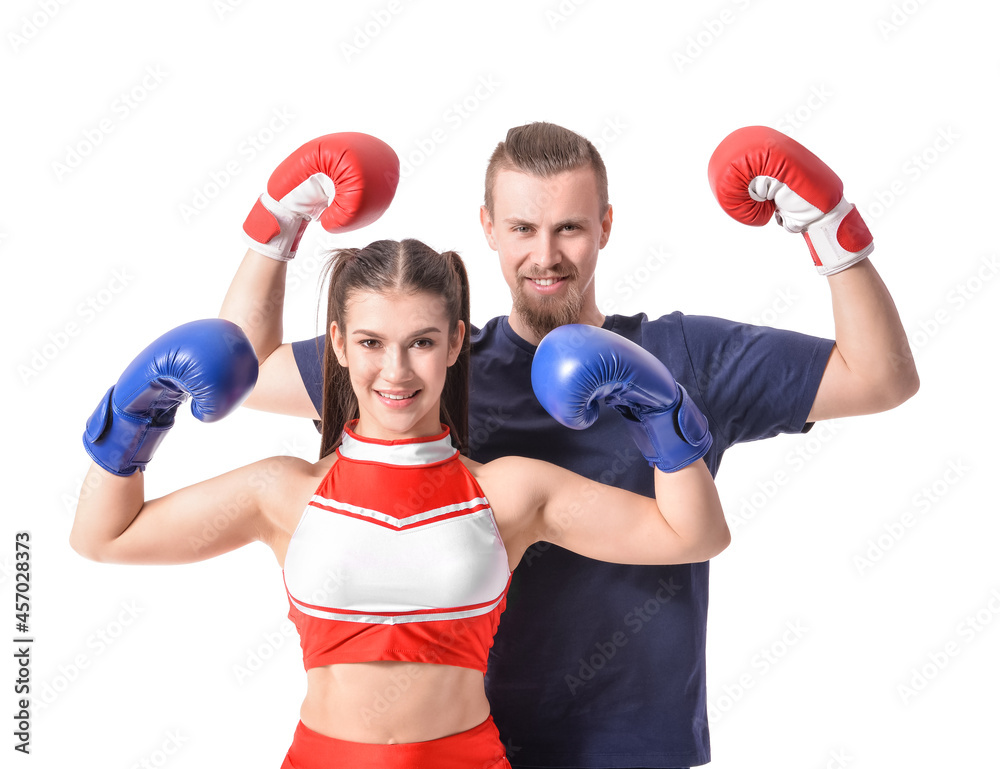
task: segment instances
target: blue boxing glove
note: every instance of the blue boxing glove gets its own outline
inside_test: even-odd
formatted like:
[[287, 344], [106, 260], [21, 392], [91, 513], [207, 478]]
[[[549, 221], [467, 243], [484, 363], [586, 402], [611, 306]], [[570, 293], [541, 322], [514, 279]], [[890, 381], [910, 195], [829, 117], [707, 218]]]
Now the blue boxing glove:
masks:
[[85, 448], [93, 460], [107, 471], [120, 476], [131, 476], [136, 469], [143, 470], [168, 430], [172, 427], [177, 407], [191, 395], [193, 413], [200, 421], [211, 422], [223, 418], [237, 407], [253, 389], [258, 375], [258, 362], [252, 346], [242, 329], [232, 322], [220, 319], [205, 319], [184, 324], [158, 338], [137, 356], [107, 393], [87, 422], [83, 440]]
[[622, 336], [595, 326], [572, 324], [557, 327], [541, 340], [534, 357], [531, 375], [534, 392], [542, 406], [561, 424], [574, 429], [586, 429], [597, 419], [601, 402], [613, 407], [626, 419], [632, 437], [647, 461], [664, 472], [676, 471], [704, 456], [713, 442], [705, 417], [663, 364], [655, 356]]

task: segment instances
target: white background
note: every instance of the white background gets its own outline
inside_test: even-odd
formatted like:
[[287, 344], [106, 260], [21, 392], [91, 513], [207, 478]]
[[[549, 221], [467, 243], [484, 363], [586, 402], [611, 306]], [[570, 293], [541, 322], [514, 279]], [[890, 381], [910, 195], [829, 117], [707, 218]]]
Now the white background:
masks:
[[[305, 680], [277, 564], [262, 544], [206, 563], [177, 567], [126, 567], [91, 564], [66, 543], [87, 460], [79, 441], [85, 419], [128, 361], [159, 333], [194, 318], [214, 316], [244, 250], [239, 227], [274, 166], [294, 148], [320, 134], [348, 130], [372, 132], [397, 149], [404, 173], [392, 208], [377, 224], [336, 241], [346, 245], [410, 236], [463, 253], [472, 273], [475, 322], [506, 311], [509, 297], [477, 222], [486, 159], [508, 127], [537, 119], [560, 123], [594, 139], [609, 166], [615, 230], [598, 267], [599, 301], [604, 311], [710, 314], [832, 336], [829, 294], [798, 235], [737, 225], [718, 208], [706, 181], [707, 160], [722, 137], [742, 125], [772, 125], [807, 145], [836, 170], [877, 238], [873, 260], [896, 300], [923, 378], [920, 394], [891, 413], [818, 425], [811, 434], [740, 446], [727, 453], [718, 480], [734, 533], [734, 545], [714, 562], [709, 658], [714, 767], [995, 766], [1000, 623], [994, 391], [997, 315], [997, 6], [991, 2], [757, 0], [703, 3], [510, 2], [489, 6], [453, 1], [96, 3], [13, 0], [2, 11], [0, 254], [4, 267], [6, 501], [1, 545], [3, 766], [278, 766], [290, 740]], [[150, 496], [278, 452], [314, 457], [319, 442], [311, 423], [241, 410], [222, 424], [205, 426], [183, 414], [147, 474]], [[32, 755], [13, 755], [14, 531], [30, 530], [32, 545]], [[286, 308], [286, 339], [310, 337], [316, 328], [318, 239], [310, 233], [296, 263]]]

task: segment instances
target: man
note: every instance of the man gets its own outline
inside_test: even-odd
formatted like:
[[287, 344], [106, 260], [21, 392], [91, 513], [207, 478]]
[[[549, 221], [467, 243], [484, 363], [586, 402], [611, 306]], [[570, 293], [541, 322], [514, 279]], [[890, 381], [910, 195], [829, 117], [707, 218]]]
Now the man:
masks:
[[[872, 240], [855, 209], [843, 201], [837, 177], [804, 147], [768, 129], [735, 132], [717, 151], [710, 170], [715, 191], [726, 211], [750, 224], [774, 212], [787, 229], [804, 232], [818, 270], [828, 276], [833, 302], [836, 341], [675, 312], [661, 318], [604, 316], [597, 307], [594, 279], [598, 255], [610, 238], [612, 219], [604, 163], [590, 141], [556, 125], [536, 123], [512, 129], [490, 159], [480, 220], [489, 246], [496, 251], [513, 300], [509, 316], [495, 318], [472, 334], [473, 361], [469, 431], [472, 458], [484, 462], [511, 453], [545, 459], [592, 478], [652, 496], [652, 474], [615, 415], [602, 416], [589, 430], [577, 432], [561, 427], [541, 409], [531, 389], [530, 370], [535, 347], [548, 331], [567, 322], [602, 326], [644, 346], [662, 360], [708, 419], [714, 442], [704, 459], [714, 475], [724, 450], [735, 443], [808, 430], [816, 420], [878, 412], [899, 405], [917, 391], [918, 381], [904, 332], [890, 296], [867, 256]], [[660, 567], [621, 566], [588, 560], [554, 546], [530, 548], [516, 571], [490, 659], [487, 683], [493, 714], [514, 767], [689, 767], [710, 761], [705, 682], [708, 563]], [[248, 406], [317, 418], [323, 373], [315, 341], [281, 344], [285, 246], [272, 255], [251, 215], [246, 228], [254, 246], [237, 273], [220, 315], [244, 326], [261, 360], [261, 380]], [[312, 212], [295, 201], [303, 171], [294, 171], [265, 196], [283, 232], [300, 233], [305, 219], [326, 207], [326, 198], [315, 197]]]

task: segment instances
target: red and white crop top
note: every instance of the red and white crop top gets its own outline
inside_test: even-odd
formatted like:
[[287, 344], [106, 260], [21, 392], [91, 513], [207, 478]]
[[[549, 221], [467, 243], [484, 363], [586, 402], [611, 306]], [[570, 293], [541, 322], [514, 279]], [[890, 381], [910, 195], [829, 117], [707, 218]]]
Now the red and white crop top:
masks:
[[484, 670], [510, 582], [508, 558], [487, 499], [451, 443], [447, 430], [436, 436], [395, 441], [376, 440], [355, 435], [348, 424], [334, 463], [310, 500], [288, 545], [283, 574], [290, 604], [289, 616], [299, 632], [306, 670], [327, 664], [384, 660], [434, 663]]

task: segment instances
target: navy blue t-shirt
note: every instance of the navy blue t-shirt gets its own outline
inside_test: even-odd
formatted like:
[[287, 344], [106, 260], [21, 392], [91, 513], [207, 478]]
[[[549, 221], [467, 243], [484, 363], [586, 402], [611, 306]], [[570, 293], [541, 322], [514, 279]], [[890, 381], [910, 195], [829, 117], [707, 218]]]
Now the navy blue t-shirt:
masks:
[[[529, 547], [514, 573], [504, 613], [490, 654], [486, 682], [493, 716], [514, 767], [666, 767], [699, 765], [710, 761], [705, 666], [709, 563], [668, 566], [627, 566], [594, 561], [545, 542]], [[734, 444], [803, 430], [834, 342], [797, 333], [674, 312], [661, 318], [607, 316], [604, 327], [644, 347], [662, 360], [708, 418], [714, 442], [705, 460], [714, 476], [725, 449]], [[535, 348], [512, 331], [506, 317], [497, 317], [473, 333], [469, 436], [471, 458], [483, 462], [512, 454], [550, 461], [593, 479], [653, 497], [653, 473], [627, 433], [623, 420], [608, 412], [584, 432], [562, 427], [542, 409], [531, 389], [530, 370]], [[317, 410], [321, 412], [322, 368], [313, 339], [293, 344], [297, 364]]]

